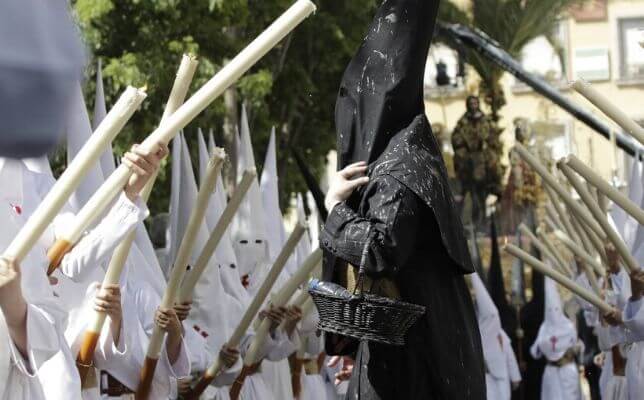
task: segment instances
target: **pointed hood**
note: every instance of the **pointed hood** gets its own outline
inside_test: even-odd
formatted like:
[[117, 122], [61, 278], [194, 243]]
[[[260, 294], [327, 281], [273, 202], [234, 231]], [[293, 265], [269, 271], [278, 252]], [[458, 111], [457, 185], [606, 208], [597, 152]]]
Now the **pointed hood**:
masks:
[[325, 195], [321, 188], [319, 181], [310, 170], [306, 162], [302, 156], [296, 149], [292, 147], [291, 152], [301, 174], [304, 179], [309, 190], [312, 198], [316, 205], [320, 217], [324, 222], [329, 214], [324, 203]]
[[208, 140], [208, 152], [210, 155], [214, 151], [215, 145], [215, 141], [214, 139], [213, 128], [209, 129]]
[[[220, 266], [214, 256], [198, 281], [194, 291], [193, 300], [193, 307], [188, 320], [187, 326], [198, 326], [198, 331], [206, 340], [213, 351], [220, 348], [231, 333], [233, 316], [240, 314], [243, 310], [242, 305], [226, 294], [223, 287], [220, 274]], [[188, 219], [194, 207], [198, 194], [198, 190], [190, 154], [185, 137], [181, 135], [182, 146], [181, 165], [182, 186], [181, 207], [181, 216], [188, 215]], [[209, 237], [208, 222], [205, 218], [197, 233], [191, 257], [191, 263], [195, 262], [201, 253]], [[179, 224], [187, 226], [187, 219]]]
[[311, 213], [309, 217], [309, 221], [308, 225], [312, 249], [312, 251], [319, 247], [319, 234], [320, 226], [322, 219], [319, 213], [316, 202], [311, 192], [307, 192], [307, 201], [311, 208]]
[[[519, 258], [514, 258], [512, 265], [512, 283], [511, 294], [513, 303], [521, 305], [525, 304], [525, 279], [523, 267], [523, 263]], [[522, 239], [521, 231], [517, 229], [516, 234], [516, 244], [521, 247]]]
[[389, 0], [383, 2], [377, 12], [362, 44], [344, 72], [336, 105], [335, 117], [338, 143], [338, 170], [357, 161], [374, 162], [382, 153], [393, 136], [408, 126], [417, 115], [424, 114], [423, 80], [428, 51], [433, 34], [439, 2], [422, 0]]
[[46, 155], [38, 158], [27, 158], [21, 159], [27, 168], [31, 171], [42, 174], [49, 175], [54, 180], [53, 172], [48, 158]]
[[[296, 248], [295, 253], [297, 257], [297, 266], [301, 265], [312, 252], [312, 247], [311, 238], [308, 230], [304, 232], [304, 233]], [[304, 200], [301, 194], [298, 192], [296, 199], [296, 212], [298, 221], [302, 221], [304, 223], [311, 229], [309, 224], [310, 222], [307, 223], [307, 217], [305, 211], [304, 204]], [[295, 270], [290, 272], [291, 274], [295, 272]]]
[[[92, 124], [93, 131], [95, 131], [107, 114], [107, 110], [106, 106], [102, 75], [102, 63], [100, 57], [97, 62], [96, 87], [94, 109]], [[111, 143], [110, 143], [102, 154], [100, 160], [100, 165], [105, 180], [115, 169], [115, 163], [113, 151]]]
[[[92, 130], [80, 83], [78, 83], [72, 97], [66, 124], [67, 146], [67, 164], [69, 164], [89, 139], [92, 133]], [[98, 164], [93, 164], [70, 199], [69, 202], [75, 210], [80, 210], [94, 193], [95, 193], [104, 181], [102, 170]]]
[[510, 332], [513, 338], [516, 330], [516, 313], [513, 307], [508, 302], [506, 294], [499, 247], [498, 242], [498, 238], [494, 216], [492, 216], [490, 224], [490, 232], [492, 249], [487, 277], [488, 286], [490, 295], [496, 306], [499, 311], [502, 327], [505, 332]]
[[279, 192], [276, 155], [275, 128], [273, 128], [271, 133], [260, 180], [260, 189], [266, 218], [268, 243], [269, 253], [271, 261], [276, 259], [286, 241], [286, 233], [283, 222], [283, 216], [279, 204]]
[[468, 230], [469, 230], [470, 238], [469, 243], [471, 258], [473, 264], [478, 271], [483, 271], [482, 266], [482, 262], [480, 254], [480, 250], [479, 248], [477, 235], [473, 225], [469, 225]]
[[555, 283], [549, 278], [545, 278], [545, 317], [533, 346], [533, 354], [535, 354], [536, 348], [550, 361], [557, 361], [571, 348], [577, 343], [577, 333], [573, 323], [564, 315], [561, 298]]
[[422, 0], [389, 0], [383, 2], [378, 10], [363, 42], [344, 73], [337, 98], [335, 112], [338, 159], [338, 170], [356, 161], [367, 161], [369, 165], [368, 175], [373, 180], [385, 175], [396, 179], [422, 200], [432, 211], [438, 224], [443, 244], [460, 273], [474, 272], [459, 214], [449, 187], [447, 172], [440, 150], [425, 114], [424, 93], [424, 71], [437, 17], [439, 2]]
[[[233, 243], [238, 263], [238, 271], [241, 277], [252, 274], [258, 267], [269, 262], [265, 214], [258, 182], [254, 180], [241, 204], [233, 222]], [[242, 107], [240, 136], [238, 156], [237, 177], [240, 180], [244, 169], [256, 169], [246, 111], [245, 107]]]
[[[224, 234], [219, 244], [216, 249], [213, 257], [219, 266], [220, 277], [222, 286], [225, 293], [232, 297], [240, 304], [247, 305], [250, 301], [248, 294], [242, 285], [237, 269], [237, 259], [232, 245], [231, 234], [231, 228], [229, 227]], [[223, 184], [221, 173], [217, 181], [215, 192], [210, 200], [208, 209], [206, 213], [206, 224], [210, 232], [214, 229], [227, 204], [226, 193]], [[205, 169], [209, 155], [214, 151], [215, 142], [211, 131], [209, 135], [208, 151], [206, 145], [200, 130], [198, 133], [200, 161], [200, 177], [204, 177]]]
[[507, 376], [507, 366], [505, 356], [502, 345], [502, 329], [498, 311], [478, 273], [472, 275], [472, 284], [476, 300], [477, 318], [482, 341], [482, 344], [486, 365], [491, 374], [497, 378], [502, 378]]
[[[168, 271], [172, 266], [178, 250], [179, 242], [185, 231], [185, 227], [180, 227], [180, 206], [182, 190], [181, 184], [182, 178], [181, 174], [182, 162], [182, 140], [177, 136], [172, 140], [171, 163], [171, 188], [169, 209], [168, 232], [168, 239], [166, 246], [168, 257], [166, 261], [167, 265], [162, 266], [167, 279], [169, 275]], [[184, 220], [188, 220], [185, 216]]]

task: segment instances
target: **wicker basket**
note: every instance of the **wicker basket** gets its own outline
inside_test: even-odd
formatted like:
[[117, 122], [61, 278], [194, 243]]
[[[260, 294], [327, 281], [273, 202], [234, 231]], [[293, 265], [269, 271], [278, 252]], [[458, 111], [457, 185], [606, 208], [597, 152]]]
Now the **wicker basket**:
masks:
[[315, 288], [310, 288], [309, 292], [317, 308], [320, 320], [318, 327], [321, 330], [355, 338], [361, 340], [367, 340], [392, 345], [404, 345], [404, 338], [407, 331], [425, 311], [425, 307], [365, 292], [363, 286], [366, 258], [371, 240], [368, 240], [363, 251], [356, 290], [360, 286], [360, 292], [354, 294], [349, 298], [315, 290]]

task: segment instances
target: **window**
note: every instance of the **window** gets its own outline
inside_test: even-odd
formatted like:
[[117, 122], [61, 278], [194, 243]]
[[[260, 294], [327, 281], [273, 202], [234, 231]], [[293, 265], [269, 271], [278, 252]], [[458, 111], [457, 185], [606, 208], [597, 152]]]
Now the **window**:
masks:
[[584, 79], [588, 81], [595, 81], [610, 80], [610, 69], [609, 50], [606, 48], [586, 48], [584, 49], [576, 49], [574, 53], [574, 57], [575, 77]]
[[[553, 83], [561, 83], [567, 81], [567, 66], [566, 62], [568, 58], [568, 31], [565, 21], [560, 21], [555, 27], [553, 34], [554, 43], [552, 43], [544, 36], [537, 37], [525, 45], [521, 52], [520, 61], [523, 68], [527, 71]], [[525, 85], [521, 82], [517, 81], [514, 85], [519, 89]]]
[[[457, 52], [449, 47], [442, 44], [433, 44], [430, 49], [426, 67], [424, 80], [426, 88], [434, 89], [440, 86], [451, 87], [462, 87], [463, 83], [461, 78], [458, 75], [462, 66], [459, 67], [459, 57]], [[440, 68], [444, 68], [443, 70], [444, 74], [439, 75]]]
[[571, 129], [570, 123], [566, 122], [538, 121], [532, 123], [530, 127], [540, 148], [546, 149], [547, 153], [553, 160], [557, 160], [560, 158], [565, 156], [571, 152], [571, 137], [570, 133]]
[[644, 17], [630, 18], [620, 19], [618, 24], [619, 28], [620, 54], [620, 73], [621, 79], [626, 80], [644, 79], [644, 49], [641, 48], [639, 43], [644, 27]]

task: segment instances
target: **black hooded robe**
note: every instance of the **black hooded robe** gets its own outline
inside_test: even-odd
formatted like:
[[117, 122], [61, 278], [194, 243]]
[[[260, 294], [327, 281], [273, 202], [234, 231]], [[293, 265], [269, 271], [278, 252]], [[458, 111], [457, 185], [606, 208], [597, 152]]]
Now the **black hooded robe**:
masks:
[[370, 182], [331, 210], [320, 236], [320, 245], [325, 250], [324, 279], [339, 281], [340, 264], [358, 266], [365, 246], [369, 242], [365, 268], [371, 278], [385, 277], [394, 281], [403, 301], [424, 305], [428, 310], [408, 332], [404, 346], [393, 346], [369, 342], [361, 343], [356, 355], [356, 343], [334, 334], [326, 335], [327, 354], [353, 354], [356, 362], [346, 399], [485, 399], [485, 373], [479, 332], [471, 298], [463, 276], [473, 270], [462, 225], [449, 188], [443, 159], [424, 113], [423, 92], [423, 74], [439, 2], [431, 0], [386, 0], [379, 9], [365, 40], [344, 74], [336, 107], [339, 168], [360, 160], [368, 161]]

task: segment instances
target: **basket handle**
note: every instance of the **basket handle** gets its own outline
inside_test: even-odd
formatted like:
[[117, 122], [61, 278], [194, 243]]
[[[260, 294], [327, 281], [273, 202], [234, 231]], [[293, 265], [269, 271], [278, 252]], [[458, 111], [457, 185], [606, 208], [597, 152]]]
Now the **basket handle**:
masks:
[[364, 278], [366, 266], [366, 263], [369, 251], [370, 246], [375, 236], [372, 233], [372, 225], [370, 225], [367, 232], [367, 239], [364, 246], [362, 251], [361, 258], [358, 275], [358, 281], [354, 289], [354, 295], [356, 294], [356, 290], [360, 287], [360, 292], [357, 294], [361, 296], [364, 291]]

